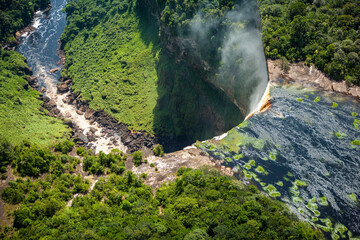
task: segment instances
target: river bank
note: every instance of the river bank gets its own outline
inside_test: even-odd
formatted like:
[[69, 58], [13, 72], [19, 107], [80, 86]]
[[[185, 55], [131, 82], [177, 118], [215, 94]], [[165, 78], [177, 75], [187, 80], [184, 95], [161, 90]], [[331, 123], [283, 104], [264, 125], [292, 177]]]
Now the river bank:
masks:
[[321, 90], [337, 92], [353, 96], [360, 99], [360, 86], [348, 86], [345, 80], [340, 82], [334, 81], [329, 78], [323, 73], [317, 69], [313, 66], [307, 66], [302, 62], [297, 63], [288, 65], [289, 68], [287, 72], [282, 69], [282, 60], [267, 60], [269, 76], [269, 81], [275, 81], [278, 79], [283, 79], [288, 82], [296, 81], [305, 87], [311, 87], [316, 88]]

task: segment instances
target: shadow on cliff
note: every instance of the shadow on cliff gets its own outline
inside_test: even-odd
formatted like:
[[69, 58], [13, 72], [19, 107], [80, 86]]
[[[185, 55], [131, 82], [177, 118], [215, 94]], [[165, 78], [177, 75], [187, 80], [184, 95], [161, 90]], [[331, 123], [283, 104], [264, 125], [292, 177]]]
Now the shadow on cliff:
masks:
[[180, 50], [176, 43], [176, 39], [167, 39], [163, 36], [159, 37], [159, 27], [157, 19], [151, 15], [138, 10], [138, 14], [140, 19], [139, 31], [144, 42], [147, 45], [153, 44], [153, 53], [155, 58], [160, 49], [160, 52], [157, 57], [157, 75], [158, 79], [157, 88], [158, 95], [157, 104], [154, 110], [154, 125], [155, 133], [166, 152], [179, 150], [193, 143], [197, 140], [201, 141], [221, 134], [229, 130], [238, 124], [244, 119], [243, 115], [235, 104], [231, 102], [223, 91], [215, 87], [207, 81], [211, 74], [211, 71], [205, 71], [202, 65], [191, 52], [194, 49], [186, 48]]

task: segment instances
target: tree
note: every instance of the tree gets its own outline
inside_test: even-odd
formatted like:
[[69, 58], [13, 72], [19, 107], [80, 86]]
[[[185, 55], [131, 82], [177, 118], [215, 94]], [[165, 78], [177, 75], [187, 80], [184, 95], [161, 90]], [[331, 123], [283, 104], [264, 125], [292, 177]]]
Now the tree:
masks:
[[298, 15], [303, 16], [306, 14], [306, 4], [302, 2], [294, 2], [296, 3], [292, 3], [289, 7], [289, 16], [292, 21], [296, 15], [297, 17]]
[[141, 151], [137, 151], [133, 153], [133, 157], [135, 166], [140, 166], [142, 163], [142, 157], [143, 159], [142, 153]]

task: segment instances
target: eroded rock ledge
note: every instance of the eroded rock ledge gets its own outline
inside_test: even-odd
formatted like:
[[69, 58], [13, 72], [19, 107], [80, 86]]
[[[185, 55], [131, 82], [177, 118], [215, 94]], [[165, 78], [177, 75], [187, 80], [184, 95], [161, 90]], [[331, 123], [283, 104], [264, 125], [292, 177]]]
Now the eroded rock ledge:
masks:
[[269, 80], [274, 81], [278, 79], [278, 78], [282, 78], [288, 81], [295, 81], [300, 83], [305, 86], [309, 86], [322, 89], [322, 90], [331, 91], [342, 93], [353, 96], [360, 99], [360, 86], [348, 86], [345, 81], [338, 82], [332, 80], [319, 70], [315, 68], [315, 66], [307, 66], [302, 62], [297, 63], [293, 64], [289, 64], [289, 69], [286, 73], [281, 67], [282, 63], [281, 60], [267, 60], [269, 75]]

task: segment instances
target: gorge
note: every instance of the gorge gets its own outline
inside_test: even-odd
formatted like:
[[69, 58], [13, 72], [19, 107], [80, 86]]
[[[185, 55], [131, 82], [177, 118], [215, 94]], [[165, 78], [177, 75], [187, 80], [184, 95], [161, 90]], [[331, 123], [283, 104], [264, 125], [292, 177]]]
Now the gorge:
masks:
[[[38, 12], [33, 24], [36, 30], [22, 36], [21, 43], [15, 50], [24, 55], [37, 81], [37, 89], [42, 92], [46, 108], [73, 129], [73, 141], [97, 154], [105, 168], [88, 192], [89, 182], [76, 180], [85, 189], [75, 192], [84, 198], [65, 198], [72, 209], [87, 208], [87, 201], [101, 205], [100, 201], [108, 201], [126, 211], [126, 198], [136, 189], [138, 195], [147, 196], [152, 191], [133, 180], [132, 173], [121, 176], [110, 175], [111, 180], [105, 180], [100, 176], [122, 172], [102, 162], [102, 152], [120, 160], [120, 166], [131, 170], [144, 178], [146, 183], [157, 188], [156, 201], [161, 202], [155, 215], [161, 216], [161, 208], [167, 204], [163, 197], [172, 195], [161, 184], [185, 175], [184, 179], [192, 183], [181, 189], [177, 184], [176, 191], [190, 193], [197, 184], [197, 173], [176, 171], [182, 166], [198, 168], [200, 164], [213, 165], [238, 178], [246, 185], [253, 184], [269, 196], [286, 203], [298, 217], [324, 232], [326, 239], [355, 239], [360, 234], [359, 179], [359, 126], [360, 102], [356, 98], [302, 84], [300, 79], [290, 79], [268, 72], [261, 36], [261, 24], [257, 3], [253, 1], [241, 1], [195, 4], [186, 10], [175, 1], [84, 1], [51, 0], [52, 8], [48, 13]], [[123, 157], [138, 150], [143, 151], [146, 162], [137, 167]], [[271, 97], [264, 112], [254, 114], [245, 120], [247, 115], [257, 110], [267, 86]], [[61, 218], [70, 213], [60, 207], [49, 226], [61, 225]], [[82, 167], [97, 158], [72, 152]], [[160, 142], [167, 153], [164, 157], [154, 155], [151, 150]], [[134, 238], [135, 230], [124, 229], [127, 238]], [[142, 207], [140, 203], [129, 197], [129, 203]], [[23, 230], [27, 227], [25, 219], [20, 225]], [[216, 234], [210, 226], [206, 234]], [[67, 56], [61, 58], [58, 50]], [[133, 188], [127, 189], [125, 181]], [[209, 200], [217, 197], [206, 195]], [[202, 177], [211, 182], [206, 174]], [[99, 199], [100, 192], [106, 196]], [[307, 239], [299, 235], [297, 239]]]

